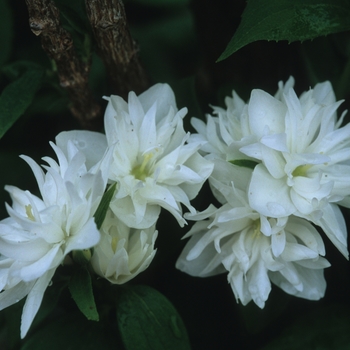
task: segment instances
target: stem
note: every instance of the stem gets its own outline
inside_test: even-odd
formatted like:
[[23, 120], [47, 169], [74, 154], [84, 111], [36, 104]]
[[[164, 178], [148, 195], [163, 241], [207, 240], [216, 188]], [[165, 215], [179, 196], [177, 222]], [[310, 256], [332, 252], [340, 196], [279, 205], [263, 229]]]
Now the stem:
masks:
[[142, 92], [149, 87], [148, 77], [141, 65], [137, 55], [138, 49], [129, 31], [124, 6], [122, 0], [85, 0], [88, 17], [92, 27], [99, 53], [105, 63], [112, 88], [112, 92], [126, 98], [129, 91], [134, 91], [138, 94]]
[[29, 24], [33, 33], [38, 36], [40, 35], [42, 47], [49, 57], [54, 61], [56, 66], [60, 84], [67, 92], [71, 102], [70, 109], [74, 117], [78, 119], [84, 129], [98, 130], [102, 122], [101, 107], [94, 99], [88, 85], [88, 75], [90, 64], [81, 62], [78, 58], [73, 45], [72, 35], [60, 26], [59, 11], [52, 0], [26, 0], [29, 13]]

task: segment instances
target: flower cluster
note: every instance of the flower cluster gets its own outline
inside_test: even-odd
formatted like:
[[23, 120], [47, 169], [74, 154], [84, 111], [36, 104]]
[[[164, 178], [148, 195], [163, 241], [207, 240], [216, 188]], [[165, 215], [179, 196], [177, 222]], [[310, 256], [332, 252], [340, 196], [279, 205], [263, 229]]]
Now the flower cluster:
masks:
[[[208, 115], [207, 122], [192, 118], [192, 124], [198, 133], [190, 135], [183, 129], [183, 119], [187, 113], [186, 108], [177, 110], [174, 93], [167, 84], [157, 84], [138, 96], [130, 92], [127, 102], [118, 96], [109, 96], [105, 115], [105, 134], [91, 131], [69, 131], [60, 133], [51, 145], [58, 160], [44, 156], [45, 165], [40, 166], [28, 156], [22, 156], [34, 173], [41, 197], [12, 186], [5, 186], [12, 199], [12, 206], [6, 204], [9, 217], [0, 221], [0, 310], [26, 297], [22, 315], [21, 338], [26, 335], [40, 306], [45, 291], [59, 266], [78, 263], [83, 255], [91, 271], [114, 284], [122, 284], [132, 279], [148, 267], [156, 254], [156, 224], [162, 208], [171, 213], [182, 228], [188, 219], [196, 221], [186, 237], [191, 237], [176, 263], [177, 268], [191, 275], [204, 277], [226, 272], [235, 297], [245, 305], [252, 300], [263, 309], [271, 289], [271, 281], [289, 294], [312, 300], [320, 299], [325, 293], [324, 269], [330, 265], [325, 258], [325, 248], [322, 237], [314, 225], [320, 227], [342, 254], [348, 259], [347, 238], [345, 222], [338, 205], [350, 206], [350, 125], [341, 126], [345, 113], [338, 121], [336, 112], [341, 102], [336, 102], [330, 82], [319, 84], [297, 98], [293, 88], [294, 82], [291, 77], [286, 84], [280, 83], [275, 97], [261, 90], [253, 90], [249, 102], [245, 104], [235, 92], [225, 100], [227, 108], [213, 107], [213, 116]], [[197, 212], [190, 202], [196, 197], [206, 179], [220, 207], [212, 205], [202, 212]], [[183, 206], [189, 211], [183, 215]]]
[[[203, 143], [191, 140], [183, 128], [183, 119], [187, 112], [186, 108], [178, 111], [173, 92], [167, 84], [157, 84], [139, 96], [130, 92], [128, 102], [117, 96], [110, 96], [105, 114], [105, 134], [87, 131], [70, 131], [60, 133], [51, 145], [56, 154], [58, 162], [48, 156], [42, 159], [48, 164], [41, 167], [27, 156], [22, 157], [30, 166], [37, 181], [41, 197], [11, 186], [5, 187], [12, 199], [12, 206], [6, 205], [9, 217], [0, 222], [0, 310], [26, 297], [21, 324], [21, 338], [25, 336], [40, 306], [43, 295], [59, 265], [74, 263], [74, 252], [85, 250], [92, 254], [90, 264], [95, 273], [115, 284], [125, 283], [147, 268], [155, 255], [155, 242], [158, 234], [155, 227], [161, 208], [168, 210], [182, 226], [186, 223], [182, 215], [182, 204], [192, 213], [196, 212], [190, 203], [213, 170], [213, 164], [197, 152]], [[96, 216], [102, 207], [103, 222], [98, 223]], [[106, 193], [112, 193], [112, 198], [106, 201]]]
[[337, 204], [350, 207], [350, 124], [341, 127], [345, 112], [338, 121], [336, 111], [342, 101], [336, 102], [330, 82], [318, 84], [298, 98], [293, 88], [294, 81], [291, 77], [284, 85], [281, 81], [277, 93], [273, 96], [261, 90], [253, 90], [247, 105], [234, 91], [232, 97], [226, 97], [226, 109], [214, 107], [213, 116], [207, 115], [207, 123], [193, 118], [192, 123], [198, 133], [191, 136], [192, 142], [203, 142], [201, 152], [216, 165], [209, 180], [212, 192], [221, 205], [218, 209], [212, 205], [206, 211], [186, 216], [197, 221], [185, 237], [191, 237], [177, 262], [177, 268], [191, 275], [204, 277], [228, 271], [228, 280], [237, 299], [245, 305], [252, 299], [262, 309], [270, 292], [272, 282], [290, 294], [313, 300], [319, 299], [324, 295], [326, 285], [322, 270], [330, 264], [323, 258], [325, 250], [322, 238], [312, 224], [319, 226], [343, 255], [348, 259], [346, 223]]

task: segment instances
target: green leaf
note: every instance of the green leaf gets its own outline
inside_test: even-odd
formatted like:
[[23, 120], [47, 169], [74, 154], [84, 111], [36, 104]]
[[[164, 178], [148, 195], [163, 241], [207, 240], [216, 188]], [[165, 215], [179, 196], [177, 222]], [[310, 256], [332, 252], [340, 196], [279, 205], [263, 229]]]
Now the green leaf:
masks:
[[285, 329], [279, 337], [263, 348], [263, 350], [292, 350], [296, 349], [305, 350], [313, 349], [322, 350], [334, 349], [341, 350], [345, 350], [349, 349], [350, 341], [350, 317], [349, 319], [350, 310], [348, 306], [334, 304], [316, 310], [305, 315], [301, 314], [299, 318], [289, 327]]
[[89, 272], [86, 267], [81, 267], [76, 270], [71, 279], [69, 283], [69, 289], [73, 298], [81, 312], [85, 315], [88, 320], [99, 321], [99, 316], [96, 307], [94, 299], [91, 281], [91, 277]]
[[105, 192], [97, 209], [94, 216], [95, 217], [95, 221], [98, 229], [100, 229], [106, 216], [109, 206], [110, 203], [114, 195], [116, 188], [116, 183], [115, 183]]
[[38, 89], [40, 88], [42, 79], [44, 74], [44, 71], [40, 69], [26, 71], [26, 72], [16, 80], [9, 84], [3, 91], [0, 97], [0, 139], [7, 131], [25, 111], [31, 103]]
[[135, 349], [142, 350], [181, 350], [190, 349], [189, 341], [185, 327], [179, 315], [173, 305], [159, 292], [147, 286], [134, 286], [124, 290], [120, 297], [117, 309], [117, 315], [118, 325], [124, 345], [126, 350], [131, 350]]
[[241, 22], [236, 32], [229, 43], [227, 47], [217, 61], [220, 61], [226, 58], [244, 46], [255, 41], [262, 40], [272, 40], [277, 41], [281, 40], [296, 41], [302, 41], [333, 33], [350, 30], [350, 1], [344, 0], [249, 0], [243, 13]]
[[48, 350], [78, 350], [80, 349], [89, 350], [104, 349], [102, 350], [115, 349], [119, 348], [115, 346], [116, 342], [106, 330], [106, 325], [100, 322], [98, 323], [89, 321], [80, 314], [82, 313], [66, 312], [67, 313], [57, 315], [43, 325], [35, 332], [26, 337], [22, 342], [21, 350]]
[[1, 70], [10, 81], [17, 79], [24, 74], [29, 71], [33, 71], [37, 70], [40, 71], [44, 71], [45, 68], [38, 64], [31, 61], [25, 60], [20, 60], [13, 62], [4, 66]]
[[252, 169], [254, 169], [258, 162], [252, 160], [246, 159], [239, 159], [235, 160], [230, 160], [229, 162], [234, 165], [236, 165], [242, 167], [246, 167]]
[[12, 48], [13, 36], [13, 17], [7, 0], [2, 0], [0, 3], [0, 33], [3, 33], [0, 36], [0, 67], [9, 59], [11, 52]]

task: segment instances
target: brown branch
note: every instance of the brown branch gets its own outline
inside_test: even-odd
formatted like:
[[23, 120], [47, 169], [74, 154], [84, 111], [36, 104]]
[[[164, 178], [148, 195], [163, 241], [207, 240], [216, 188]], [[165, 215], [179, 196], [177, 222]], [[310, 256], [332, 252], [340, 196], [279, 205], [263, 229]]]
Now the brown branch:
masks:
[[101, 117], [101, 108], [94, 99], [91, 92], [88, 87], [88, 77], [89, 65], [81, 62], [78, 58], [73, 45], [73, 41], [71, 35], [64, 29], [60, 26], [59, 11], [52, 0], [26, 0], [29, 13], [29, 24], [31, 29], [34, 34], [41, 37], [41, 43], [44, 50], [47, 54], [56, 64], [60, 85], [67, 90], [71, 103], [70, 108], [72, 113], [79, 121], [84, 128], [89, 129], [97, 129], [102, 122]]
[[88, 18], [91, 24], [98, 48], [99, 53], [105, 63], [112, 87], [113, 92], [125, 98], [130, 90], [140, 93], [149, 87], [148, 78], [139, 61], [137, 53], [138, 49], [129, 32], [123, 2], [120, 0], [85, 0]]

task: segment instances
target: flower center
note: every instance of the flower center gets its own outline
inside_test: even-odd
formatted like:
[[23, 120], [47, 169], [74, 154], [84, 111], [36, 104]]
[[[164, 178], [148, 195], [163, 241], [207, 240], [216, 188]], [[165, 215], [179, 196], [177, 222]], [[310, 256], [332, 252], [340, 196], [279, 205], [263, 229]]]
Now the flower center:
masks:
[[32, 221], [35, 221], [35, 218], [32, 211], [32, 207], [29, 203], [29, 205], [25, 205], [25, 209], [27, 217]]
[[313, 166], [309, 164], [305, 164], [307, 165], [302, 165], [297, 167], [292, 173], [292, 176], [295, 177], [299, 176], [306, 177], [307, 173], [307, 171]]
[[117, 237], [113, 237], [111, 243], [111, 247], [114, 253], [116, 252], [117, 245], [119, 240], [118, 239]]
[[152, 175], [154, 169], [154, 165], [156, 161], [157, 157], [155, 157], [163, 151], [160, 147], [156, 147], [143, 154], [143, 158], [141, 164], [136, 164], [131, 171], [131, 175], [132, 175], [137, 179], [143, 181], [148, 177]]
[[261, 224], [260, 219], [253, 221], [253, 237], [254, 239], [259, 237], [261, 233]]
[[136, 165], [131, 171], [131, 174], [137, 179], [143, 181], [150, 175], [151, 166], [150, 161], [153, 156], [154, 155], [150, 153], [143, 156], [143, 160], [141, 164], [140, 165]]

